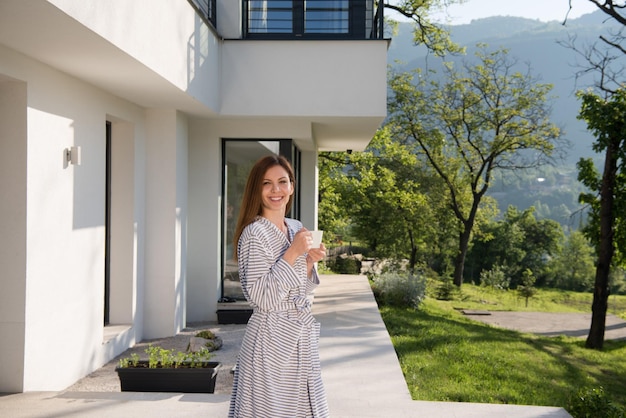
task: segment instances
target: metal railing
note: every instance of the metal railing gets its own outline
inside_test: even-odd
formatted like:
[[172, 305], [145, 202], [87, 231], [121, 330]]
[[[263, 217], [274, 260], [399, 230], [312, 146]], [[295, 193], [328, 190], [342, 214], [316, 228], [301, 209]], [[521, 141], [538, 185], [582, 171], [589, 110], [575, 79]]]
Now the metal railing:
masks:
[[384, 39], [384, 6], [383, 1], [378, 1], [378, 7], [374, 14], [374, 17], [372, 25], [371, 36], [372, 39]]
[[[216, 17], [217, 0], [188, 0], [195, 8], [200, 15], [215, 27], [217, 23], [216, 24], [217, 15]], [[232, 0], [230, 1], [236, 1]]]
[[383, 4], [379, 1], [377, 9], [375, 0], [243, 0], [243, 25], [245, 38], [302, 38], [325, 39], [383, 39]]

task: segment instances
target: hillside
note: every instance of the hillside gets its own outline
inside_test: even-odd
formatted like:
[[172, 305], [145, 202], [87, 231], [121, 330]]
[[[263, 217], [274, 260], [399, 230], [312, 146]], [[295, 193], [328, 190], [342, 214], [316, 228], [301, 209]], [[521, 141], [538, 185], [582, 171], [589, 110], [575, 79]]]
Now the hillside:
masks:
[[[588, 45], [595, 42], [599, 34], [606, 30], [608, 23], [601, 12], [596, 12], [570, 21], [565, 25], [556, 21], [546, 23], [529, 19], [513, 17], [494, 17], [475, 20], [468, 24], [449, 27], [453, 41], [468, 48], [466, 56], [457, 59], [471, 60], [476, 49], [476, 43], [484, 43], [493, 48], [505, 47], [510, 51], [510, 56], [516, 59], [522, 64], [530, 63], [532, 71], [543, 83], [548, 83], [554, 86], [552, 93], [554, 97], [553, 114], [553, 121], [564, 129], [567, 139], [571, 142], [572, 146], [567, 159], [568, 163], [575, 163], [581, 157], [593, 156], [590, 146], [593, 139], [587, 131], [584, 122], [577, 120], [580, 104], [575, 96], [575, 91], [589, 87], [593, 81], [592, 76], [576, 81], [574, 76], [578, 60], [574, 51], [563, 46], [558, 42], [566, 42], [570, 36], [576, 37], [578, 45]], [[425, 48], [414, 46], [412, 39], [412, 24], [400, 23], [398, 33], [392, 40], [388, 55], [388, 63], [397, 69], [437, 68], [440, 61], [435, 56], [427, 56]]]
[[[528, 63], [533, 74], [542, 83], [553, 84], [552, 121], [564, 130], [564, 136], [570, 144], [566, 159], [557, 170], [567, 174], [566, 186], [561, 188], [566, 197], [561, 201], [554, 201], [554, 190], [546, 189], [546, 195], [542, 197], [536, 187], [504, 190], [500, 187], [495, 196], [502, 211], [511, 203], [521, 208], [518, 204], [532, 205], [535, 201], [550, 207], [543, 211], [548, 218], [552, 208], [559, 213], [558, 221], [565, 225], [563, 204], [567, 207], [570, 214], [578, 210], [577, 196], [582, 187], [576, 180], [575, 163], [582, 157], [592, 157], [601, 163], [601, 158], [590, 149], [594, 137], [587, 131], [585, 122], [576, 119], [581, 105], [575, 96], [576, 91], [586, 88], [593, 84], [593, 76], [576, 80], [574, 74], [578, 68], [576, 52], [560, 44], [575, 36], [577, 45], [589, 45], [595, 42], [600, 34], [606, 32], [609, 23], [602, 12], [598, 11], [573, 20], [568, 20], [565, 25], [556, 21], [546, 23], [540, 21], [515, 17], [493, 17], [475, 20], [468, 24], [449, 27], [452, 39], [467, 48], [467, 55], [451, 59], [455, 61], [466, 60], [471, 62], [478, 42], [487, 44], [490, 49], [505, 48], [509, 50], [509, 55], [520, 63], [520, 70], [525, 70]], [[400, 23], [397, 35], [392, 40], [388, 54], [388, 62], [394, 69], [402, 71], [418, 68], [438, 69], [441, 62], [437, 57], [427, 55], [426, 49], [412, 44], [412, 23]], [[537, 177], [547, 177], [538, 172]], [[543, 200], [550, 200], [549, 205]]]

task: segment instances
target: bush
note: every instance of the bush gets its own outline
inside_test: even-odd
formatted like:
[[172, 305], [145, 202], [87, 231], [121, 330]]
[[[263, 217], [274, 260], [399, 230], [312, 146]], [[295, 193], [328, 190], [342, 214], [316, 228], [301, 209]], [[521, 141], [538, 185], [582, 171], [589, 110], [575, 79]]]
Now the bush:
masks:
[[438, 285], [435, 290], [435, 296], [437, 300], [442, 300], [449, 301], [454, 299], [460, 292], [459, 287], [454, 284], [452, 277], [443, 277]]
[[625, 418], [625, 412], [623, 408], [615, 404], [605, 392], [602, 387], [598, 388], [587, 388], [579, 390], [575, 395], [570, 398], [567, 409], [573, 418]]
[[332, 270], [336, 273], [343, 274], [360, 274], [361, 268], [361, 263], [355, 256], [340, 255], [330, 265]]
[[214, 333], [212, 331], [208, 330], [204, 330], [195, 334], [195, 338], [196, 337], [207, 339], [215, 339], [216, 337]]
[[379, 303], [383, 305], [418, 308], [425, 296], [426, 286], [426, 280], [421, 276], [407, 273], [393, 272], [387, 272], [378, 276], [373, 279], [372, 287], [375, 295]]
[[494, 265], [491, 270], [483, 270], [480, 274], [480, 281], [482, 286], [486, 286], [501, 290], [507, 290], [510, 285], [510, 278], [506, 277], [506, 274], [502, 267], [497, 265]]

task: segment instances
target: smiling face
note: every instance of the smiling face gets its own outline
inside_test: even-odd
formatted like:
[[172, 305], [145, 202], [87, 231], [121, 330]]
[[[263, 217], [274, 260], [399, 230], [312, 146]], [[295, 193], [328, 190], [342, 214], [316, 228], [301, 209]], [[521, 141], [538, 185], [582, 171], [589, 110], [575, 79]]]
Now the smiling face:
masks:
[[270, 214], [276, 214], [285, 215], [287, 205], [291, 196], [294, 191], [292, 182], [290, 180], [289, 173], [281, 165], [275, 165], [267, 170], [263, 178], [262, 187], [262, 204], [264, 217], [271, 217]]

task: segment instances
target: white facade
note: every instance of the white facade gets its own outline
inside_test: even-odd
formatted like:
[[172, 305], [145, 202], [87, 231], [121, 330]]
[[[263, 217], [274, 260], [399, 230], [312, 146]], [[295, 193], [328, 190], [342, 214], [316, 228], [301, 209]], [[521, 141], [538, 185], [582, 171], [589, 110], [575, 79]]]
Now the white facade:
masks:
[[[302, 152], [302, 222], [311, 229], [317, 225], [317, 152], [321, 150], [363, 150], [386, 115], [386, 40], [242, 40], [242, 1], [217, 0], [217, 30], [209, 27], [187, 0], [1, 0], [0, 5], [0, 261], [0, 393], [64, 389], [141, 340], [174, 335], [190, 321], [215, 321], [221, 283], [222, 138], [291, 139]], [[106, 187], [106, 126], [109, 122], [111, 139], [110, 266], [109, 326], [103, 326], [104, 298]], [[73, 146], [81, 148], [81, 165], [66, 161], [66, 150]]]

